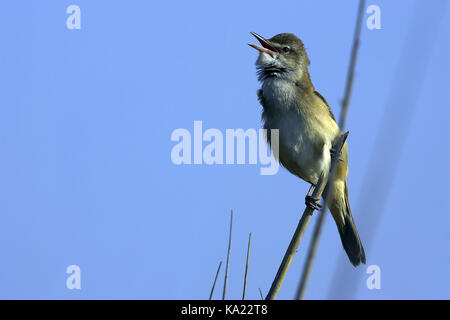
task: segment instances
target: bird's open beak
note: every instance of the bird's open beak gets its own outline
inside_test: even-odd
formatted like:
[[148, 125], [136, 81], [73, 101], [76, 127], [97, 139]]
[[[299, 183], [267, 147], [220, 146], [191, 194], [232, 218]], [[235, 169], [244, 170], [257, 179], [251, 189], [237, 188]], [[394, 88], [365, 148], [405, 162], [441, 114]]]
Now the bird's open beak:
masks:
[[249, 43], [248, 45], [261, 52], [262, 53], [264, 52], [269, 54], [272, 55], [279, 52], [279, 51], [272, 46], [271, 46], [269, 42], [265, 39], [259, 35], [253, 32], [249, 32], [261, 43], [262, 47], [252, 44]]

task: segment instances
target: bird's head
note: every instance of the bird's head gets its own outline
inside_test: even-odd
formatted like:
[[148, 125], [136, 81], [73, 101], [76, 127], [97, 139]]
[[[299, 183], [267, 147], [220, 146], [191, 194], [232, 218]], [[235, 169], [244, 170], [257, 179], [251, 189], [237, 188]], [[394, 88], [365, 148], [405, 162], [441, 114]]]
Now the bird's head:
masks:
[[249, 45], [260, 52], [259, 56], [256, 62], [256, 66], [258, 71], [259, 80], [263, 81], [271, 77], [277, 77], [295, 81], [300, 80], [307, 71], [307, 68], [310, 63], [302, 41], [292, 33], [283, 33], [276, 35], [270, 39], [266, 39], [259, 35], [253, 32], [250, 33], [260, 42], [261, 46], [250, 44]]

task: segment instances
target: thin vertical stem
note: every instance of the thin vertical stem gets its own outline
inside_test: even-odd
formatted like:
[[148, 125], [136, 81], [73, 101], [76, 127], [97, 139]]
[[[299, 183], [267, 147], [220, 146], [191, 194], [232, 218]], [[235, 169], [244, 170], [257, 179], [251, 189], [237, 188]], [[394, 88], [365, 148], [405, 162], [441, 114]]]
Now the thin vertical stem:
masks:
[[213, 295], [216, 284], [220, 270], [221, 269], [222, 261], [220, 261], [215, 277], [212, 288], [211, 287], [210, 297], [209, 295], [209, 300], [211, 300]]
[[243, 291], [243, 295], [242, 300], [245, 300], [246, 289], [247, 283], [248, 270], [249, 260], [250, 251], [251, 239], [251, 233], [250, 231], [249, 236], [248, 245], [247, 254], [245, 270], [244, 283]]
[[229, 240], [228, 245], [228, 249], [227, 256], [225, 273], [224, 282], [223, 292], [222, 299], [225, 300], [228, 277], [229, 262], [230, 256], [231, 247], [232, 237], [232, 232], [233, 214], [233, 210], [231, 210], [230, 221]]

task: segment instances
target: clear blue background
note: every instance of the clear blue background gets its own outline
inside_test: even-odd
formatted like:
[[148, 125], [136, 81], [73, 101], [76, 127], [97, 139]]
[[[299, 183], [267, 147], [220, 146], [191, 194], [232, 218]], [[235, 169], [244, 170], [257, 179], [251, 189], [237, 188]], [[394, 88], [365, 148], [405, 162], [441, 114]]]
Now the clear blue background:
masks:
[[[202, 120], [204, 128], [260, 128], [260, 107], [256, 99], [257, 83], [254, 64], [258, 53], [246, 44], [254, 41], [249, 30], [269, 37], [281, 32], [291, 32], [303, 39], [311, 61], [310, 72], [316, 89], [324, 95], [337, 115], [344, 88], [358, 1], [166, 1], [2, 1], [0, 27], [0, 298], [124, 299], [207, 299], [219, 260], [225, 260], [230, 208], [234, 209], [233, 240], [227, 298], [241, 298], [248, 233], [253, 234], [247, 293], [248, 298], [259, 299], [258, 287], [267, 292], [302, 211], [308, 185], [282, 169], [274, 176], [260, 176], [258, 165], [174, 165], [170, 160], [172, 130], [179, 128], [193, 129], [193, 120]], [[398, 88], [394, 110], [405, 115], [387, 133], [394, 141], [399, 128], [406, 128], [405, 140], [400, 140], [395, 174], [380, 170], [375, 187], [388, 190], [378, 225], [360, 228], [362, 240], [373, 238], [366, 246], [367, 264], [381, 266], [381, 290], [367, 290], [365, 266], [355, 269], [339, 256], [344, 254], [334, 222], [327, 218], [306, 298], [327, 298], [340, 268], [351, 274], [361, 273], [353, 297], [366, 299], [395, 298], [450, 298], [449, 118], [449, 15], [447, 6], [437, 33], [430, 35], [425, 28], [411, 26], [432, 24], [436, 11], [417, 1], [371, 1], [367, 3], [381, 6], [382, 30], [369, 30], [364, 26], [348, 122], [350, 158], [349, 194], [357, 225], [364, 225], [364, 210], [356, 204], [363, 194], [367, 169], [394, 85]], [[315, 220], [314, 216], [278, 296], [283, 300], [294, 297]], [[414, 79], [424, 46], [431, 43], [429, 62], [414, 93], [395, 77], [398, 64], [403, 63], [403, 80]], [[65, 268], [72, 264], [81, 266], [82, 290], [67, 290]], [[81, 7], [81, 30], [66, 29], [66, 8], [72, 3]], [[377, 154], [381, 162], [391, 163], [393, 156], [389, 152]], [[214, 298], [221, 297], [223, 271]], [[408, 38], [411, 55], [401, 55]], [[413, 107], [406, 96], [415, 96]], [[392, 180], [389, 188], [383, 183]]]

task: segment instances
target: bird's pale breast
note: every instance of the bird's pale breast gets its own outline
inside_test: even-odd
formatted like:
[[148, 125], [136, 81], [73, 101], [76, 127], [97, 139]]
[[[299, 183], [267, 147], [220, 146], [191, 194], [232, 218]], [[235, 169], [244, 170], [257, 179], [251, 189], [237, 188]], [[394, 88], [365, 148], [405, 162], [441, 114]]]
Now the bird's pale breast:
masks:
[[[307, 181], [314, 184], [316, 183], [322, 171], [327, 170], [330, 163], [330, 150], [332, 142], [340, 130], [328, 114], [323, 114], [327, 111], [325, 106], [320, 105], [321, 101], [307, 99], [300, 99], [301, 96], [293, 83], [280, 79], [266, 80], [262, 87], [262, 92], [264, 99], [264, 107], [269, 112], [265, 112], [265, 128], [270, 129], [280, 129], [279, 142], [279, 156], [281, 164], [287, 168], [290, 172]], [[319, 105], [314, 106], [317, 102]]]

